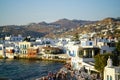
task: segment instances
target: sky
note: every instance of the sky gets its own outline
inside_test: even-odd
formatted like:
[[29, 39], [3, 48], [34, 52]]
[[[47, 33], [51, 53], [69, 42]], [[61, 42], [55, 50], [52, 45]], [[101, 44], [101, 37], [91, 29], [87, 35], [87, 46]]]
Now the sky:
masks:
[[49, 23], [61, 19], [66, 18], [72, 20], [72, 19], [85, 20], [93, 20], [91, 21], [97, 20], [101, 20], [108, 17], [112, 17], [115, 18], [120, 17], [120, 0], [0, 0], [0, 26], [7, 25], [25, 25], [34, 22], [36, 23], [44, 21]]

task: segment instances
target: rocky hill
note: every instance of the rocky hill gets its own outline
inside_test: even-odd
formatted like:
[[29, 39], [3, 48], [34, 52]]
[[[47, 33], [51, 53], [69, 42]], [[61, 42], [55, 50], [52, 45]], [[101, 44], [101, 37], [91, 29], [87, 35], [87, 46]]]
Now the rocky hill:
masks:
[[39, 23], [31, 23], [27, 25], [17, 26], [19, 25], [12, 25], [4, 26], [0, 26], [0, 37], [3, 37], [7, 35], [16, 35], [20, 34], [24, 36], [29, 36], [38, 37], [42, 37], [46, 35], [53, 34], [59, 34], [69, 30], [69, 29], [78, 27], [79, 26], [85, 24], [92, 23], [92, 21], [89, 21], [75, 20], [61, 19], [52, 23], [41, 22]]
[[81, 26], [78, 27], [74, 29], [70, 30], [69, 31], [62, 34], [61, 36], [62, 36], [66, 35], [64, 36], [69, 35], [75, 35], [76, 33], [81, 34], [81, 33], [84, 34], [85, 33], [86, 34], [95, 32], [93, 33], [97, 33], [97, 35], [95, 36], [106, 37], [111, 36], [116, 37], [120, 37], [120, 18], [106, 18], [104, 19], [90, 24], [86, 24], [81, 27]]
[[[120, 36], [120, 18], [105, 18], [105, 19], [98, 21], [93, 21], [79, 20], [75, 20], [61, 19], [57, 21], [50, 23], [43, 22], [37, 23], [31, 23], [27, 25], [17, 26], [19, 25], [12, 25], [4, 26], [0, 26], [0, 37], [3, 37], [7, 35], [16, 35], [20, 34], [24, 36], [25, 38], [25, 36], [40, 37], [58, 37], [62, 36], [73, 35], [77, 33], [89, 33], [96, 32], [99, 36], [112, 35], [116, 36]], [[107, 30], [107, 34], [106, 32]]]

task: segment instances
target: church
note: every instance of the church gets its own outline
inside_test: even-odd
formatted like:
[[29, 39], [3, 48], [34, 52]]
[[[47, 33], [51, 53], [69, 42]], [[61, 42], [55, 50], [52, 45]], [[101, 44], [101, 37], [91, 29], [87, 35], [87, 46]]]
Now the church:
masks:
[[107, 65], [104, 69], [104, 80], [120, 80], [120, 67], [114, 66], [112, 65], [113, 63], [111, 58], [109, 57], [107, 61]]

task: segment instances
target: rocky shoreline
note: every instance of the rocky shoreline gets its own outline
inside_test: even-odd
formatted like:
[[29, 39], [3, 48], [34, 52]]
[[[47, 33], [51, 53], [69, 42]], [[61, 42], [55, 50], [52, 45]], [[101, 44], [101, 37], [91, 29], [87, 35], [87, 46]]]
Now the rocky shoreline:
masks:
[[54, 73], [50, 71], [47, 76], [44, 76], [40, 78], [35, 79], [38, 80], [101, 80], [99, 76], [97, 75], [99, 74], [91, 74], [91, 75], [86, 72], [85, 69], [86, 68], [82, 68], [79, 70], [73, 70], [70, 64], [69, 65], [68, 63], [64, 65], [58, 72]]

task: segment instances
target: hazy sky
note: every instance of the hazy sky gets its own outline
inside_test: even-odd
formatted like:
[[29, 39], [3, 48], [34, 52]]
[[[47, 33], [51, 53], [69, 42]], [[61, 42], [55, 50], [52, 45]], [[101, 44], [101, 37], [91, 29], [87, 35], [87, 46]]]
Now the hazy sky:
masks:
[[107, 17], [112, 17], [117, 18], [115, 17], [120, 17], [120, 0], [0, 0], [0, 25], [10, 25], [14, 24], [18, 25], [23, 24], [27, 24], [33, 22], [39, 22], [44, 21], [49, 22], [53, 22], [59, 19], [65, 18], [69, 19], [73, 19], [90, 20], [99, 20], [103, 19]]

